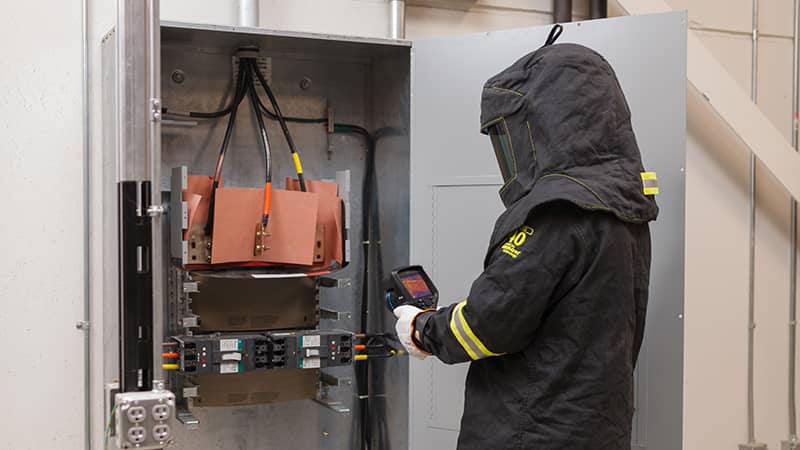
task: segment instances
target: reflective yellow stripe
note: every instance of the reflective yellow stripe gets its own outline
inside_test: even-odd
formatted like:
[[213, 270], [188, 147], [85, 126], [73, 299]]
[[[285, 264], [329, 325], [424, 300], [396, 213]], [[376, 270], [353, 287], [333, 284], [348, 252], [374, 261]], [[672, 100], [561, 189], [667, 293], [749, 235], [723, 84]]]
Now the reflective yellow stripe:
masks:
[[[478, 348], [485, 356], [500, 356], [504, 353], [495, 353], [490, 351], [478, 338], [471, 329], [465, 319], [463, 315], [463, 306], [455, 310], [454, 315], [457, 311], [458, 316], [463, 328], [467, 335]], [[464, 301], [464, 306], [466, 303]]]
[[450, 327], [451, 331], [467, 354], [474, 360], [480, 359], [478, 355], [467, 342], [462, 335], [457, 325], [456, 316], [460, 311], [466, 303], [466, 301], [462, 301], [464, 302], [459, 303], [453, 311], [450, 322]]
[[304, 172], [303, 171], [300, 159], [299, 154], [295, 152], [296, 153], [292, 153], [293, 158], [297, 174], [301, 174]]
[[656, 172], [644, 172], [640, 173], [643, 184], [643, 191], [645, 195], [655, 195], [659, 194], [659, 189]]

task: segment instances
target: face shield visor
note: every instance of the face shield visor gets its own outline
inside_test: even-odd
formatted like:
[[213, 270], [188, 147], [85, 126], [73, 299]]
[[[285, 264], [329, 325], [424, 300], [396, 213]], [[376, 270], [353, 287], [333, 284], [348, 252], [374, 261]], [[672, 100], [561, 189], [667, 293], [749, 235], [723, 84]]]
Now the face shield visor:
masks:
[[482, 132], [488, 135], [492, 144], [494, 151], [504, 182], [507, 183], [517, 176], [517, 171], [516, 162], [509, 130], [505, 119], [501, 117], [490, 122], [482, 128]]

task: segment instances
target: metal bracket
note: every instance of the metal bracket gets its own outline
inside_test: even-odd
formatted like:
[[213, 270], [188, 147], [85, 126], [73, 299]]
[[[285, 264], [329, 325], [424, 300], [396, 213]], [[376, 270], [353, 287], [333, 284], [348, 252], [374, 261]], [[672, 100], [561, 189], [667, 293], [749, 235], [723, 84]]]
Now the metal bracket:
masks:
[[258, 256], [262, 255], [264, 251], [269, 250], [269, 247], [265, 243], [265, 238], [270, 236], [266, 231], [266, 227], [260, 222], [255, 225], [254, 244], [254, 256]]
[[332, 288], [348, 288], [352, 286], [352, 281], [348, 278], [342, 278], [320, 277], [319, 282], [321, 287]]
[[326, 372], [322, 372], [320, 376], [320, 380], [325, 386], [334, 387], [352, 386], [353, 382], [351, 377], [337, 377]]
[[198, 282], [194, 281], [190, 281], [192, 282], [184, 282], [182, 288], [184, 293], [195, 293], [199, 292]]
[[320, 308], [320, 319], [337, 320], [348, 320], [352, 318], [352, 314], [349, 312], [343, 312], [324, 308]]
[[335, 130], [334, 127], [334, 111], [332, 106], [328, 106], [327, 111], [327, 152], [328, 160], [331, 160], [332, 158], [334, 148], [333, 145], [333, 134]]
[[165, 213], [167, 209], [162, 205], [152, 205], [147, 208], [147, 213], [150, 217], [154, 217], [163, 215]]
[[349, 414], [351, 411], [351, 409], [340, 402], [336, 402], [325, 399], [315, 398], [314, 401], [319, 404], [337, 413], [342, 414]]
[[162, 117], [162, 109], [161, 102], [159, 98], [153, 98], [150, 100], [151, 108], [151, 120], [155, 122], [161, 121]]
[[200, 422], [190, 411], [186, 410], [179, 410], [177, 413], [177, 420], [187, 427], [188, 430], [195, 430], [199, 429]]
[[739, 450], [767, 450], [767, 446], [766, 444], [758, 443], [752, 443], [748, 444], [740, 444], [739, 446]]
[[181, 325], [185, 328], [195, 328], [199, 327], [199, 316], [186, 316], [181, 319]]

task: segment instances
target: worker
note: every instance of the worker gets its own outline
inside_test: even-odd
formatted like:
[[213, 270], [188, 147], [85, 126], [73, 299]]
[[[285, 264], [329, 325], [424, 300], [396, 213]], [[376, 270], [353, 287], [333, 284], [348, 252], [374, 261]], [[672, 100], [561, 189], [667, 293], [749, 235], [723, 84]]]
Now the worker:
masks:
[[449, 365], [471, 361], [466, 381], [464, 410], [458, 441], [458, 449], [571, 449], [630, 449], [634, 394], [634, 370], [643, 337], [648, 296], [651, 243], [648, 223], [656, 219], [659, 210], [653, 197], [658, 190], [654, 174], [645, 172], [632, 127], [630, 111], [613, 69], [603, 57], [591, 49], [576, 44], [555, 44], [553, 33], [545, 46], [527, 55], [484, 83], [481, 105], [481, 131], [490, 138], [505, 183], [499, 193], [506, 208], [496, 222], [480, 276], [473, 283], [466, 300], [433, 312], [406, 305], [395, 308], [397, 334], [409, 354], [422, 358], [433, 355]]

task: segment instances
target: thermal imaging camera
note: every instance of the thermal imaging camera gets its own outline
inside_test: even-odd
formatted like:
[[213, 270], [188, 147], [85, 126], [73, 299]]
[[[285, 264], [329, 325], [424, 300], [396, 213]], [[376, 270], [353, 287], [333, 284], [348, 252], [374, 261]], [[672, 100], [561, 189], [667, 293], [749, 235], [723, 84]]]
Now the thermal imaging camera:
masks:
[[399, 267], [392, 271], [387, 283], [386, 290], [386, 294], [387, 306], [392, 310], [397, 307], [403, 305], [411, 305], [423, 309], [436, 309], [438, 302], [438, 290], [433, 283], [422, 267], [417, 265]]

